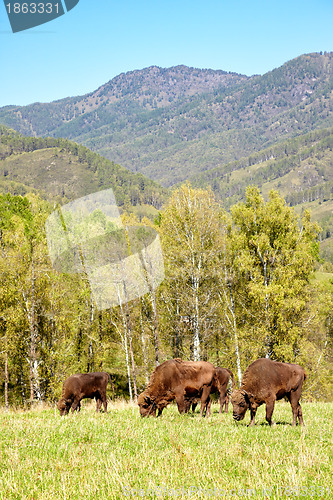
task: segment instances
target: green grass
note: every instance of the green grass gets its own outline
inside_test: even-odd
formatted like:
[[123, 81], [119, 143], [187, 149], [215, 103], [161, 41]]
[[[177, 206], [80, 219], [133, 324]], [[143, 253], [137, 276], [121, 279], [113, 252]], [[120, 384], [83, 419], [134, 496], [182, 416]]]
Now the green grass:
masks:
[[331, 498], [333, 490], [332, 472], [333, 468], [332, 433], [333, 403], [302, 403], [306, 427], [291, 428], [292, 413], [289, 404], [281, 402], [276, 405], [274, 416], [277, 425], [271, 428], [265, 422], [264, 406], [259, 409], [256, 428], [247, 427], [249, 415], [240, 423], [233, 422], [231, 413], [219, 415], [214, 405], [211, 419], [202, 419], [197, 415], [179, 415], [174, 405], [167, 408], [160, 419], [141, 419], [137, 407], [124, 403], [112, 404], [108, 415], [102, 414], [96, 415], [92, 406], [85, 406], [78, 415], [60, 418], [56, 410], [48, 408], [37, 410], [0, 412], [1, 439], [0, 484], [0, 499], [86, 499], [151, 498], [206, 498], [210, 497], [231, 498]]

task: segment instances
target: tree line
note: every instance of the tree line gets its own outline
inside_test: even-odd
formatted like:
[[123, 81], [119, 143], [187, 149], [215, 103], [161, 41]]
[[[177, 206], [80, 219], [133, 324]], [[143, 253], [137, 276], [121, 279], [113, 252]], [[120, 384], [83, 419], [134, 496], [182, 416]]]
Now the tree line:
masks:
[[118, 395], [135, 399], [147, 382], [155, 365], [173, 357], [195, 360], [203, 359], [232, 369], [240, 382], [245, 367], [259, 356], [303, 365], [308, 375], [307, 396], [316, 399], [332, 399], [332, 288], [315, 279], [314, 273], [319, 251], [318, 235], [320, 230], [306, 211], [300, 220], [293, 210], [277, 192], [271, 191], [266, 202], [255, 187], [247, 188], [245, 201], [237, 203], [227, 213], [216, 200], [211, 190], [195, 189], [188, 183], [176, 189], [154, 222], [147, 219], [140, 221], [132, 214], [123, 213], [122, 220], [125, 227], [145, 225], [152, 227], [158, 232], [164, 256], [165, 279], [156, 290], [152, 285], [144, 296], [105, 310], [97, 310], [86, 274], [64, 274], [51, 267], [44, 224], [52, 209], [48, 202], [33, 194], [25, 196], [0, 195], [0, 400], [5, 406], [43, 400], [54, 401], [59, 397], [63, 380], [72, 373], [104, 370], [111, 373]]

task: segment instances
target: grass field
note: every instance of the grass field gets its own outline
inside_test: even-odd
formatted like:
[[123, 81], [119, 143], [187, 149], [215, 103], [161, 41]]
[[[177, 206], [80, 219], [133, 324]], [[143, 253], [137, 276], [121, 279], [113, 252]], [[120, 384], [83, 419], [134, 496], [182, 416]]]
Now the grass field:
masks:
[[179, 415], [174, 405], [167, 408], [160, 419], [141, 419], [137, 407], [123, 402], [109, 404], [109, 413], [96, 415], [93, 406], [86, 404], [78, 415], [60, 418], [55, 408], [43, 408], [26, 411], [0, 411], [1, 436], [0, 441], [0, 498], [5, 500], [16, 499], [89, 499], [158, 498], [333, 498], [333, 403], [302, 403], [306, 427], [291, 428], [292, 415], [290, 405], [284, 402], [277, 402], [273, 417], [276, 424], [272, 429], [265, 422], [264, 406], [258, 409], [256, 428], [247, 427], [249, 413], [239, 424], [233, 421], [230, 408], [228, 414], [217, 414], [218, 406], [214, 404], [212, 418], [202, 420], [198, 414]]

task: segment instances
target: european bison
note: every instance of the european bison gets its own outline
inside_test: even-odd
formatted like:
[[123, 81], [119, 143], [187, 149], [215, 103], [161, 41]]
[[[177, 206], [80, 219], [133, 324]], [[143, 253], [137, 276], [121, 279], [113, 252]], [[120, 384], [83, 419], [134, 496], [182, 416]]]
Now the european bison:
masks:
[[220, 396], [219, 398], [220, 406], [219, 413], [222, 413], [224, 405], [225, 407], [225, 412], [228, 412], [229, 399], [228, 384], [231, 377], [232, 383], [232, 390], [236, 389], [235, 388], [235, 380], [232, 371], [226, 368], [216, 367], [214, 377], [214, 381], [211, 392], [218, 392]]
[[[235, 380], [232, 371], [226, 368], [216, 367], [214, 377], [213, 383], [211, 389], [211, 393], [218, 393], [219, 395], [220, 406], [219, 413], [222, 413], [224, 406], [226, 414], [228, 412], [229, 398], [229, 393], [228, 384], [231, 377], [232, 383], [232, 390], [236, 389], [235, 388]], [[186, 411], [188, 412], [192, 404], [192, 410], [194, 413], [198, 400], [198, 398], [194, 399], [188, 399]], [[208, 408], [210, 409], [211, 402], [209, 402]]]
[[244, 374], [240, 389], [233, 392], [231, 396], [231, 402], [233, 406], [233, 418], [238, 421], [243, 419], [248, 408], [250, 409], [251, 415], [250, 427], [255, 425], [255, 417], [257, 409], [261, 404], [266, 403], [266, 421], [272, 426], [272, 417], [275, 401], [286, 397], [291, 404], [293, 415], [293, 426], [296, 426], [297, 417], [300, 425], [304, 425], [301, 407], [299, 403], [303, 383], [306, 378], [305, 370], [298, 365], [274, 361], [265, 358], [261, 358], [252, 363], [246, 370]]
[[72, 414], [76, 410], [80, 410], [80, 401], [85, 398], [96, 398], [96, 411], [99, 412], [103, 402], [104, 412], [107, 413], [107, 407], [106, 390], [109, 380], [113, 386], [110, 375], [105, 372], [95, 372], [97, 373], [76, 374], [69, 377], [63, 382], [62, 396], [57, 405], [61, 416], [68, 414], [71, 407]]
[[211, 363], [202, 361], [193, 362], [189, 361], [183, 361], [177, 358], [163, 363], [156, 368], [153, 373], [146, 389], [138, 398], [141, 417], [156, 416], [156, 409], [158, 412], [157, 416], [161, 415], [164, 408], [172, 401], [176, 400], [179, 412], [184, 413], [188, 408], [188, 401], [194, 398], [200, 398], [201, 402], [201, 409], [200, 413], [201, 417], [205, 408], [207, 417], [209, 413], [208, 403], [215, 371], [215, 367]]

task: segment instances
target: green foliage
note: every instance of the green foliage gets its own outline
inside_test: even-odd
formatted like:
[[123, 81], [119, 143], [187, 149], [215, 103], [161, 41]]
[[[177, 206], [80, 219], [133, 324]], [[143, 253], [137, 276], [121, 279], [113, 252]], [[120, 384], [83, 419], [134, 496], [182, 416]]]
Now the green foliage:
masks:
[[247, 319], [255, 329], [258, 342], [262, 344], [258, 354], [262, 357], [267, 356], [287, 362], [297, 362], [300, 342], [305, 333], [301, 318], [308, 313], [306, 305], [309, 301], [308, 285], [318, 253], [314, 244], [319, 228], [310, 222], [309, 213], [304, 215], [300, 229], [293, 208], [288, 207], [277, 192], [272, 191], [266, 204], [257, 188], [248, 188], [246, 192], [246, 201], [232, 207], [232, 217], [239, 234], [238, 264], [243, 286], [247, 289], [246, 311], [255, 321]]

